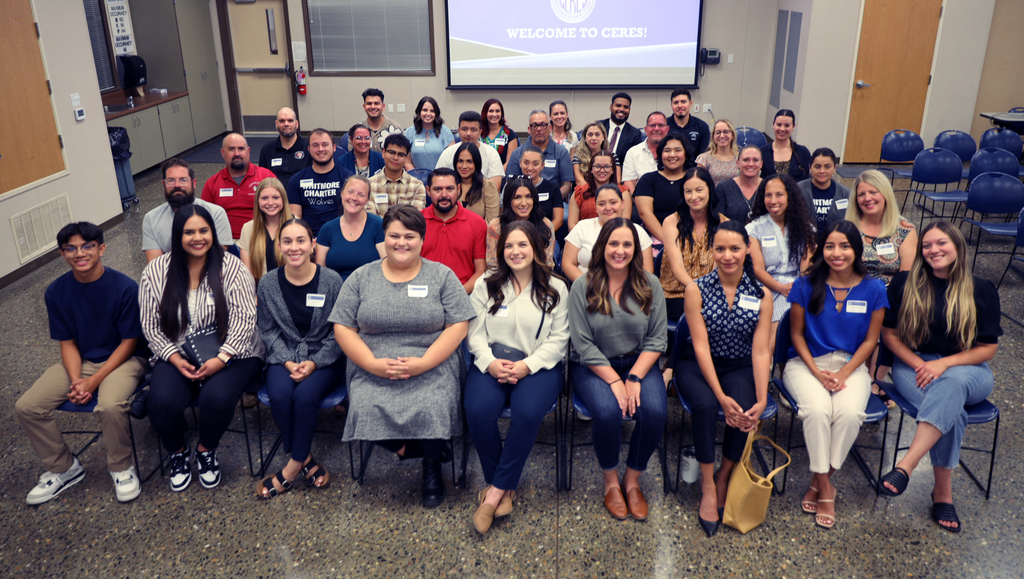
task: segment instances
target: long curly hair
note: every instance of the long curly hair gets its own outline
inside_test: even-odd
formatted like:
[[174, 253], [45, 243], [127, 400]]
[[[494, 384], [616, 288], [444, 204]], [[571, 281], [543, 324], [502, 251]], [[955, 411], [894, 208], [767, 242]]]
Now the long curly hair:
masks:
[[557, 290], [551, 285], [552, 269], [546, 262], [545, 252], [548, 239], [529, 221], [514, 221], [503, 226], [497, 242], [497, 267], [484, 280], [487, 288], [488, 296], [494, 302], [487, 312], [492, 315], [498, 312], [505, 298], [502, 288], [515, 276], [504, 257], [504, 247], [511, 232], [522, 231], [526, 236], [533, 250], [534, 256], [532, 267], [532, 298], [537, 307], [550, 314], [559, 302], [560, 296]]
[[639, 236], [632, 221], [621, 216], [607, 221], [600, 231], [594, 246], [586, 278], [586, 288], [587, 312], [592, 313], [599, 313], [612, 316], [612, 300], [606, 268], [605, 249], [613, 232], [623, 227], [631, 231], [634, 250], [627, 271], [627, 278], [622, 290], [621, 306], [624, 311], [631, 314], [628, 303], [631, 298], [645, 314], [650, 315], [653, 298], [652, 288], [646, 272], [643, 268], [643, 253], [640, 247]]
[[803, 257], [815, 247], [816, 239], [816, 233], [815, 228], [816, 218], [806, 203], [806, 199], [793, 178], [787, 174], [775, 174], [762, 180], [755, 192], [750, 222], [769, 213], [764, 201], [765, 191], [768, 184], [774, 181], [780, 181], [786, 190], [787, 198], [787, 207], [784, 214], [784, 226], [788, 242], [789, 260], [790, 264], [799, 264]]

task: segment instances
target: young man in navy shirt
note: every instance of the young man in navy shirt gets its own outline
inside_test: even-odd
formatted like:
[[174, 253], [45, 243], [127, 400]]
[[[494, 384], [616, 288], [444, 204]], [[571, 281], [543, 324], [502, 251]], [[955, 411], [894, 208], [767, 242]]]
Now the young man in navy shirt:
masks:
[[105, 249], [102, 230], [91, 222], [67, 224], [57, 235], [58, 249], [72, 269], [48, 286], [45, 296], [51, 338], [60, 342], [61, 362], [49, 368], [16, 403], [16, 413], [34, 449], [47, 470], [27, 496], [28, 504], [35, 505], [47, 502], [84, 478], [84, 470], [77, 457], [69, 450], [54, 419], [54, 410], [66, 401], [81, 405], [97, 400], [94, 412], [101, 424], [109, 471], [113, 479], [117, 499], [122, 502], [131, 501], [141, 493], [140, 481], [133, 465], [129, 431], [128, 400], [145, 374], [146, 361], [135, 353], [142, 337], [137, 284], [131, 278], [102, 264], [101, 259]]
[[332, 134], [324, 128], [317, 128], [312, 131], [307, 139], [312, 165], [294, 175], [286, 186], [289, 206], [294, 217], [305, 219], [312, 229], [314, 236], [318, 235], [320, 229], [325, 223], [339, 216], [341, 205], [340, 193], [345, 182], [352, 173], [336, 163], [334, 158], [335, 146]]

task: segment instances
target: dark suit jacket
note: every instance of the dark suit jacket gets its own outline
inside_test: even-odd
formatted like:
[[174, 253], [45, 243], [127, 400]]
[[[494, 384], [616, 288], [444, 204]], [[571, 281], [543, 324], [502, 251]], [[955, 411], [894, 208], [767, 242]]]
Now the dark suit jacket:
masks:
[[[637, 128], [626, 122], [619, 136], [614, 152], [621, 163], [624, 162], [626, 153], [630, 148], [644, 141], [645, 135]], [[611, 139], [610, 124], [610, 120], [606, 118], [600, 121], [608, 134], [609, 144]]]

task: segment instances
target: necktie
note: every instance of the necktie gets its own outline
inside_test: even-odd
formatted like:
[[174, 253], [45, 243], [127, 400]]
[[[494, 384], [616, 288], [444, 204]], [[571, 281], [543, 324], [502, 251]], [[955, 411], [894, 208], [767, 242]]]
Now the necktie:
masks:
[[616, 126], [613, 133], [609, 146], [611, 151], [615, 151], [617, 140], [621, 126]]

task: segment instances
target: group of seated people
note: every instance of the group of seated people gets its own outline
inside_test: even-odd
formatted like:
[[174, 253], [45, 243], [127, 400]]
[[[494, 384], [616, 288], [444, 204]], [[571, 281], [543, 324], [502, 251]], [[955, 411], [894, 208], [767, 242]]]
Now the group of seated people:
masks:
[[[343, 441], [372, 441], [403, 459], [422, 459], [422, 503], [433, 508], [445, 498], [441, 464], [453, 458], [447, 440], [459, 433], [464, 415], [485, 475], [472, 523], [481, 534], [513, 510], [519, 480], [541, 424], [561, 393], [564, 373], [592, 416], [594, 448], [604, 481], [604, 505], [614, 519], [649, 517], [640, 479], [665, 430], [669, 380], [691, 404], [694, 447], [702, 478], [699, 524], [711, 537], [719, 527], [730, 475], [766, 405], [777, 325], [790, 315], [790, 347], [781, 378], [798, 402], [813, 476], [800, 505], [824, 529], [836, 524], [834, 472], [842, 466], [864, 419], [868, 397], [889, 369], [873, 361], [880, 342], [893, 354], [894, 388], [919, 408], [917, 430], [907, 455], [882, 480], [882, 493], [901, 495], [924, 453], [930, 452], [935, 475], [933, 517], [945, 530], [960, 532], [950, 484], [967, 420], [964, 405], [984, 400], [993, 389], [992, 360], [1001, 334], [998, 296], [991, 283], [971, 275], [963, 234], [942, 220], [931, 223], [919, 235], [899, 211], [890, 183], [879, 171], [864, 171], [850, 191], [832, 179], [837, 157], [826, 147], [810, 153], [792, 140], [793, 112], [779, 111], [773, 144], [737, 150], [733, 124], [719, 119], [711, 130], [689, 114], [689, 92], [673, 94], [673, 115], [649, 114], [645, 140], [627, 146], [623, 168], [615, 151], [640, 132], [627, 124], [629, 95], [613, 96], [610, 120], [588, 124], [577, 142], [561, 100], [530, 115], [530, 140], [519, 144], [496, 99], [460, 117], [460, 144], [449, 143], [422, 182], [406, 171], [442, 122], [436, 100], [421, 99], [412, 135], [381, 115], [383, 94], [364, 93], [364, 108], [378, 117], [350, 134], [352, 149], [381, 145], [384, 167], [374, 175], [341, 167], [330, 131], [312, 130], [304, 151], [283, 147], [286, 134], [298, 141], [294, 112], [278, 113], [280, 139], [264, 148], [269, 169], [298, 169], [286, 180], [250, 165], [243, 136], [224, 138], [225, 169], [210, 179], [197, 200], [194, 172], [182, 159], [169, 159], [161, 168], [167, 203], [145, 215], [142, 244], [149, 261], [138, 282], [102, 265], [103, 231], [90, 223], [71, 223], [57, 234], [58, 249], [72, 268], [45, 292], [52, 338], [61, 342], [61, 357], [17, 403], [17, 414], [47, 471], [27, 497], [30, 505], [46, 502], [83, 478], [84, 470], [62, 440], [52, 413], [65, 399], [83, 405], [96, 396], [117, 498], [129, 502], [141, 492], [128, 447], [126, 407], [150, 365], [149, 417], [169, 455], [171, 490], [184, 491], [195, 473], [206, 489], [221, 482], [217, 448], [244, 391], [263, 377], [289, 462], [257, 484], [256, 496], [268, 500], [290, 491], [300, 476], [311, 490], [329, 485], [331, 474], [310, 452], [320, 402], [342, 383], [350, 392]], [[668, 320], [685, 322], [689, 336], [674, 366], [660, 364], [669, 347]], [[200, 408], [198, 445], [186, 444], [184, 410], [193, 402]], [[619, 472], [622, 419], [635, 421], [624, 473]], [[721, 408], [726, 424], [720, 467], [715, 469], [716, 417]], [[514, 417], [503, 442], [497, 421], [506, 405]], [[495, 155], [506, 168], [493, 177], [486, 167]], [[572, 167], [559, 167], [572, 150]]]

